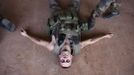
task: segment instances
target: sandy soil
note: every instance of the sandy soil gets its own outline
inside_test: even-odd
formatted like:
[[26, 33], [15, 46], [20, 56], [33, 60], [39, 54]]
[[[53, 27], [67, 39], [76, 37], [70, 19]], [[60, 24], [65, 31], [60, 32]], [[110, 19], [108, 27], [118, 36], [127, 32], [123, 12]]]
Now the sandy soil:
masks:
[[[18, 30], [12, 33], [0, 28], [0, 75], [134, 75], [134, 21], [134, 0], [121, 0], [121, 5], [122, 5], [120, 9], [122, 13], [118, 16], [108, 19], [97, 18], [96, 23], [95, 29], [83, 35], [83, 37], [87, 37], [93, 35], [91, 34], [96, 34], [104, 32], [106, 33], [111, 31], [114, 35], [114, 37], [110, 39], [105, 39], [93, 45], [88, 46], [81, 51], [81, 54], [75, 57], [72, 67], [68, 69], [62, 69], [59, 65], [55, 56], [44, 48], [35, 44], [27, 39], [27, 38], [22, 37], [19, 33], [20, 28], [22, 27], [26, 28], [31, 32], [36, 35], [42, 38], [46, 39], [48, 38], [47, 31], [48, 28], [46, 22], [47, 24], [47, 18], [48, 18], [50, 14], [47, 0], [0, 0], [0, 13], [1, 15], [6, 17], [16, 24]], [[81, 11], [80, 11], [82, 16], [88, 16], [99, 0], [93, 1], [95, 0], [82, 0], [81, 3]]]

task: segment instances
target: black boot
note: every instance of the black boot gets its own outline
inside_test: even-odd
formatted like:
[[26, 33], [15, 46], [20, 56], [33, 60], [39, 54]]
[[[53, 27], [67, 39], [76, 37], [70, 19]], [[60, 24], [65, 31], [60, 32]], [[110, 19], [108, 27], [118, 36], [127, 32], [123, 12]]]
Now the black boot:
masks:
[[0, 17], [0, 26], [6, 29], [11, 32], [15, 31], [15, 25], [12, 23], [7, 19], [3, 17]]

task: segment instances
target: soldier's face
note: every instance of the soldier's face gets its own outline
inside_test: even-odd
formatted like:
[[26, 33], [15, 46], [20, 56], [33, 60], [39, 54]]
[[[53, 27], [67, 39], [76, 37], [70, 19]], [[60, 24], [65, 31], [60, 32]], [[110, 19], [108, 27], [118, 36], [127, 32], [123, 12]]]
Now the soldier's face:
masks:
[[64, 67], [70, 67], [72, 63], [72, 56], [70, 51], [70, 47], [67, 43], [66, 45], [64, 45], [63, 49], [59, 56], [59, 61], [61, 66]]
[[59, 61], [61, 66], [64, 67], [70, 67], [72, 63], [72, 56], [70, 52], [68, 51], [62, 51], [60, 55], [59, 56]]

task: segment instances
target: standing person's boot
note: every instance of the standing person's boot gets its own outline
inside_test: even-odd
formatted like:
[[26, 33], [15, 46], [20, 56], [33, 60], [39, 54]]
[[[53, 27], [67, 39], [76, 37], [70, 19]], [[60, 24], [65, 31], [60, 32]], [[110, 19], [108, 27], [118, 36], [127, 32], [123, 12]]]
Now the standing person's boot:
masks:
[[0, 27], [2, 27], [11, 32], [15, 31], [15, 25], [7, 19], [3, 17], [0, 17]]

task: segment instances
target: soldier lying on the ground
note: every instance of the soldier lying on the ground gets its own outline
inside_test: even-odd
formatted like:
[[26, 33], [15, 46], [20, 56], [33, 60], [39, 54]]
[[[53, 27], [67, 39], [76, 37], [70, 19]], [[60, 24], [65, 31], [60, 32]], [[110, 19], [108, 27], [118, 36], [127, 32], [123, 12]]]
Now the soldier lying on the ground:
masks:
[[[61, 8], [62, 7], [60, 3], [62, 3], [60, 0], [49, 0], [50, 2], [50, 7], [52, 10], [52, 16], [48, 19], [48, 23], [50, 35], [52, 37], [52, 41], [50, 42], [45, 41], [41, 40], [37, 40], [36, 38], [32, 37], [28, 34], [27, 33], [23, 28], [21, 31], [21, 35], [28, 38], [37, 44], [45, 47], [50, 51], [51, 51], [58, 56], [60, 65], [63, 67], [70, 67], [72, 62], [73, 56], [80, 53], [80, 49], [81, 49], [88, 45], [93, 44], [98, 41], [105, 38], [110, 38], [114, 35], [110, 33], [97, 37], [98, 38], [92, 38], [88, 40], [81, 42], [80, 43], [81, 37], [81, 32], [86, 30], [90, 30], [94, 25], [94, 18], [92, 13], [91, 16], [89, 16], [88, 20], [84, 21], [81, 21], [78, 16], [79, 8], [80, 1], [78, 0], [66, 0], [71, 2], [71, 4], [67, 5], [69, 7], [65, 9]], [[58, 1], [59, 3], [57, 3]]]

